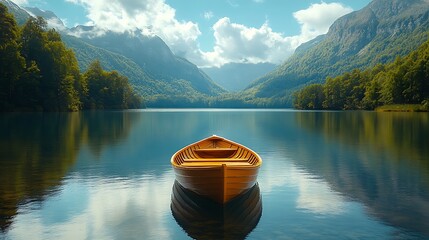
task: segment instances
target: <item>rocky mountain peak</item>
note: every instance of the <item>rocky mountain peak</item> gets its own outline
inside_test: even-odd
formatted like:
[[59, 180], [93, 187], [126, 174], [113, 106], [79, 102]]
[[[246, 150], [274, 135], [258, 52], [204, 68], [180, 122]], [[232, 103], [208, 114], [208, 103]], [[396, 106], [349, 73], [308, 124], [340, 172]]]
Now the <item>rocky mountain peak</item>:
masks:
[[[413, 15], [421, 10], [420, 6], [425, 6], [423, 5], [428, 4], [428, 0], [373, 0], [366, 8], [371, 9], [378, 18], [386, 21], [394, 17], [399, 16], [405, 14], [409, 14]], [[408, 11], [413, 10], [412, 13]]]

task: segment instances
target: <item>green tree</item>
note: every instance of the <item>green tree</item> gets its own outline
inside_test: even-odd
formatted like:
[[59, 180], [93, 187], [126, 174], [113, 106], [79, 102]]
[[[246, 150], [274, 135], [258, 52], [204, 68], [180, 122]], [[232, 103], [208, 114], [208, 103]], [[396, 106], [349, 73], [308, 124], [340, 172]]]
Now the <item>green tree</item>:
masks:
[[[82, 108], [81, 99], [86, 93], [86, 88], [85, 83], [82, 79], [76, 58], [73, 51], [67, 49], [61, 39], [60, 34], [53, 29], [46, 31], [46, 21], [40, 18], [30, 18], [23, 27], [22, 32], [22, 55], [26, 57], [27, 64], [34, 62], [39, 70], [40, 74], [39, 83], [34, 85], [39, 88], [34, 90], [42, 94], [31, 97], [37, 102], [36, 105], [41, 107], [44, 111], [76, 111]], [[33, 79], [27, 81], [32, 83]]]
[[127, 78], [121, 75], [116, 71], [107, 72], [103, 70], [99, 61], [95, 61], [89, 65], [88, 69], [84, 74], [85, 81], [88, 83], [88, 96], [85, 102], [85, 108], [94, 109], [111, 109], [136, 108], [141, 106], [142, 101], [140, 97], [134, 94], [132, 87], [130, 86]]
[[18, 43], [19, 37], [19, 29], [14, 18], [3, 4], [0, 4], [0, 111], [9, 110], [14, 108], [14, 92], [18, 81], [25, 68], [25, 60], [20, 53], [20, 47]]
[[101, 82], [104, 77], [103, 70], [99, 61], [97, 60], [90, 64], [87, 70], [84, 74], [85, 81], [87, 82], [88, 86], [88, 94], [84, 102], [84, 107], [87, 109], [93, 109], [102, 108], [102, 103], [99, 96], [101, 87], [102, 86], [102, 82]]
[[365, 95], [365, 86], [368, 81], [368, 76], [367, 78], [368, 73], [362, 72], [358, 69], [354, 69], [350, 74], [346, 74], [347, 78], [343, 78], [342, 81], [344, 82], [343, 87], [343, 92], [342, 94], [346, 97], [343, 109], [347, 110], [356, 109], [363, 109], [362, 101]]
[[294, 102], [295, 107], [299, 109], [322, 109], [323, 107], [323, 103], [325, 99], [325, 96], [323, 90], [323, 85], [321, 84], [312, 84], [308, 86], [297, 92], [296, 91]]
[[21, 53], [25, 58], [27, 63], [36, 60], [43, 59], [44, 55], [44, 44], [46, 41], [46, 36], [45, 32], [47, 25], [46, 21], [40, 17], [36, 18], [30, 17], [27, 21], [22, 28], [21, 33], [21, 38], [22, 48]]
[[[20, 107], [29, 109], [36, 108], [39, 110], [43, 110], [43, 100], [47, 95], [44, 88], [46, 75], [44, 71], [47, 67], [42, 63], [46, 60], [46, 55], [44, 49], [44, 44], [46, 41], [44, 32], [46, 27], [46, 23], [41, 17], [37, 18], [30, 17], [21, 29], [21, 45], [22, 43], [21, 54], [25, 59], [28, 67], [27, 71], [22, 80], [21, 89], [22, 97], [26, 97], [32, 99], [29, 101], [21, 101], [23, 105]], [[27, 91], [29, 86], [34, 87], [32, 91]], [[24, 86], [27, 82], [31, 85]], [[30, 104], [32, 105], [25, 105]]]
[[332, 78], [328, 77], [324, 86], [324, 91], [325, 99], [323, 102], [323, 108], [328, 109], [332, 109], [339, 110], [343, 108], [345, 101], [345, 97], [343, 93], [342, 86], [342, 82], [340, 77]]
[[46, 107], [51, 106], [53, 111], [78, 111], [81, 107], [80, 95], [78, 91], [82, 83], [81, 76], [77, 60], [72, 50], [67, 49], [61, 39], [59, 34], [54, 30], [47, 31], [47, 41], [45, 45], [50, 68], [46, 69], [45, 73], [49, 73], [49, 77], [44, 80], [49, 84], [46, 85], [47, 89], [52, 95], [53, 98], [48, 100], [50, 101]]
[[363, 103], [362, 104], [364, 109], [374, 109], [380, 105], [380, 93], [382, 81], [385, 75], [385, 72], [379, 72], [373, 79], [366, 84], [365, 89], [364, 98], [362, 99]]
[[380, 92], [380, 101], [384, 104], [400, 104], [404, 103], [403, 93], [404, 89], [404, 76], [406, 72], [406, 68], [403, 64], [402, 59], [398, 57], [393, 64], [391, 69], [385, 73], [385, 78], [384, 78]]
[[41, 105], [40, 100], [43, 96], [40, 90], [40, 82], [42, 77], [39, 69], [35, 61], [31, 61], [29, 66], [25, 71], [18, 83], [17, 90], [17, 94], [16, 105], [18, 109], [26, 109], [30, 110], [31, 109], [39, 111], [43, 110]]

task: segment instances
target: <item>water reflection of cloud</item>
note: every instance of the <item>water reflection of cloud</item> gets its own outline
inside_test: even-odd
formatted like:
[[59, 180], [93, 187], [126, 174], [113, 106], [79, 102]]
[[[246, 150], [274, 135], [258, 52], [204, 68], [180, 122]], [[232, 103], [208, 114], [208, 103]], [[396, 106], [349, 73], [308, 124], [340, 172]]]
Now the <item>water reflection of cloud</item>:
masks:
[[299, 191], [299, 195], [297, 201], [297, 208], [307, 210], [313, 213], [326, 215], [337, 214], [342, 214], [345, 210], [345, 202], [343, 198], [337, 193], [332, 190], [326, 182], [321, 179], [313, 178], [311, 175], [303, 174], [297, 180]]
[[289, 159], [284, 155], [273, 153], [263, 153], [264, 162], [258, 180], [261, 187], [262, 194], [274, 194], [279, 191], [279, 188], [289, 187], [298, 190], [298, 196], [296, 200], [296, 208], [318, 214], [329, 215], [342, 214], [345, 210], [345, 199], [338, 193], [332, 190], [328, 183], [322, 179], [309, 173], [304, 170], [297, 167], [290, 158]]
[[[169, 239], [173, 238], [167, 219], [171, 217], [170, 208], [171, 190], [175, 175], [170, 171], [156, 177], [144, 176], [138, 179], [117, 179], [113, 181], [109, 179], [99, 179], [88, 184], [83, 183], [78, 179], [70, 179], [70, 183], [64, 185], [64, 189], [60, 194], [67, 193], [67, 187], [72, 186], [73, 192], [77, 194], [75, 202], [70, 202], [64, 196], [54, 199], [47, 199], [46, 203], [48, 207], [58, 206], [57, 211], [62, 211], [62, 203], [50, 204], [50, 201], [62, 201], [75, 206], [69, 206], [68, 209], [81, 208], [79, 197], [83, 198], [86, 205], [83, 209], [79, 209], [66, 219], [56, 222], [48, 218], [55, 218], [57, 214], [50, 214], [44, 210], [44, 205], [39, 209], [21, 209], [22, 213], [18, 215], [8, 234], [13, 239], [47, 239], [51, 238], [60, 239], [148, 239], [152, 238]], [[76, 186], [75, 182], [79, 182], [80, 191], [75, 191]], [[30, 232], [28, 226], [32, 226]]]
[[[275, 154], [265, 153], [260, 155], [263, 159], [263, 163], [259, 173], [258, 182], [261, 187], [261, 192], [269, 194], [275, 191], [277, 188], [288, 184], [289, 180], [287, 177], [288, 173], [291, 169], [290, 165], [290, 161], [281, 161], [283, 157]], [[270, 162], [274, 160], [276, 162]]]

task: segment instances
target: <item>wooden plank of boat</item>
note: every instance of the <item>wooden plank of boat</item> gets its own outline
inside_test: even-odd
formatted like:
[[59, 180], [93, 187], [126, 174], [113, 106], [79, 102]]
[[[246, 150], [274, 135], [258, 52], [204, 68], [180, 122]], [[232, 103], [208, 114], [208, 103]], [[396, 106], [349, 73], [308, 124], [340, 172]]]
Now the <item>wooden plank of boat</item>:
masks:
[[173, 167], [176, 175], [176, 180], [184, 187], [198, 194], [223, 204], [251, 188], [255, 185], [258, 173], [262, 160], [258, 154], [250, 149], [242, 145], [218, 136], [212, 136], [187, 146], [179, 150], [172, 156], [171, 161]]

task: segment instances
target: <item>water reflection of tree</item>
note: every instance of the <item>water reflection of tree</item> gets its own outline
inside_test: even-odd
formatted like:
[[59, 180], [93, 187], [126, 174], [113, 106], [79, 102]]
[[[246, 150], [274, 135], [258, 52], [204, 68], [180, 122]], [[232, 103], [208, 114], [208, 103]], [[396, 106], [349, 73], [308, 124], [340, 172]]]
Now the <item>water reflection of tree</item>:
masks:
[[362, 202], [367, 206], [370, 213], [390, 224], [429, 235], [427, 220], [429, 216], [429, 149], [425, 140], [429, 131], [429, 116], [426, 114], [355, 112], [305, 112], [296, 114], [296, 122], [302, 127], [314, 133], [319, 131], [326, 140], [339, 142], [343, 147], [339, 149], [314, 149], [317, 153], [317, 162], [303, 162], [310, 171], [314, 171], [323, 176], [331, 185], [334, 189]]
[[93, 154], [98, 156], [105, 147], [116, 143], [121, 140], [126, 138], [129, 133], [131, 128], [131, 124], [137, 120], [141, 115], [137, 112], [108, 111], [91, 111], [85, 113], [83, 118], [84, 120], [82, 127], [82, 131], [83, 135], [81, 139], [83, 143], [88, 144]]
[[337, 139], [344, 143], [354, 144], [358, 143], [362, 144], [366, 144], [376, 151], [386, 150], [392, 153], [392, 160], [399, 161], [405, 157], [414, 162], [418, 167], [425, 166], [428, 170], [429, 164], [427, 157], [429, 154], [429, 148], [427, 148], [425, 140], [429, 131], [429, 115], [422, 113], [398, 113], [350, 112], [309, 112], [307, 113], [297, 113], [297, 122], [304, 127], [323, 132], [324, 136]]
[[19, 206], [30, 202], [39, 201], [56, 192], [63, 178], [74, 164], [80, 148], [84, 143], [91, 146], [95, 153], [100, 152], [102, 148], [114, 143], [120, 139], [126, 137], [130, 131], [133, 118], [129, 113], [117, 112], [106, 113], [100, 112], [86, 113], [36, 113], [6, 114], [0, 117], [1, 130], [0, 135], [0, 227], [2, 231], [6, 231], [12, 222], [14, 217], [17, 213]]

